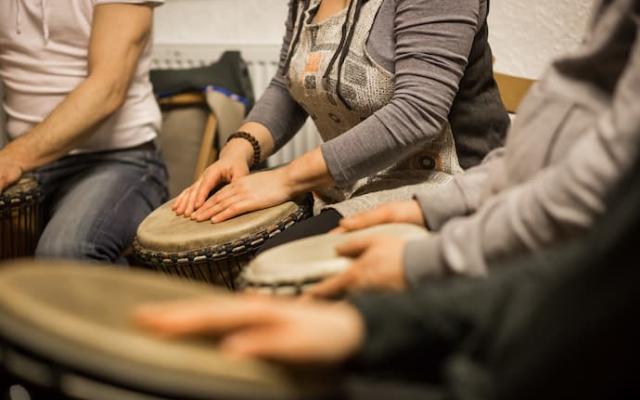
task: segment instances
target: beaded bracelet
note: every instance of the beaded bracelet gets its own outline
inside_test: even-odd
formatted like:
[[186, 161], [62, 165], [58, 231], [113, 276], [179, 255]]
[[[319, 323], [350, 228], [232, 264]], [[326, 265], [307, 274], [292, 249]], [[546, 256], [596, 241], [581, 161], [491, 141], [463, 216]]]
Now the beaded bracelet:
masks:
[[238, 138], [246, 140], [252, 145], [254, 154], [253, 155], [252, 166], [260, 163], [261, 159], [261, 149], [259, 141], [251, 134], [247, 132], [239, 131], [229, 136], [227, 143], [233, 139]]

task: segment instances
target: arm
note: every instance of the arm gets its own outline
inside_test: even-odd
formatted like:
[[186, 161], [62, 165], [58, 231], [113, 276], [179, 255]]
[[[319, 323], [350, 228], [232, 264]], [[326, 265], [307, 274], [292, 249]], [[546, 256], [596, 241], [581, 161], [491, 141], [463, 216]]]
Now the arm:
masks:
[[[7, 145], [0, 153], [1, 171], [18, 168], [23, 172], [32, 170], [55, 160], [65, 155], [93, 132], [95, 126], [119, 109], [125, 101], [130, 83], [136, 69], [139, 57], [148, 41], [152, 23], [152, 7], [145, 5], [121, 4], [96, 5], [89, 48], [88, 77], [60, 103], [43, 122], [37, 125], [29, 132]], [[0, 189], [12, 182], [0, 171]]]
[[[176, 210], [190, 216], [190, 210], [199, 209], [192, 217], [200, 221], [208, 219], [219, 222], [245, 212], [273, 205], [305, 192], [336, 183], [345, 184], [380, 170], [404, 156], [414, 145], [432, 140], [441, 132], [461, 80], [479, 23], [479, 0], [448, 1], [442, 0], [426, 2], [414, 0], [400, 0], [397, 5], [394, 26], [396, 36], [395, 89], [391, 102], [348, 132], [303, 155], [282, 169], [262, 176], [262, 178], [247, 177], [230, 184], [204, 203], [208, 190], [201, 190], [197, 200], [179, 204]], [[268, 185], [268, 190], [259, 189]]]
[[[306, 112], [291, 97], [288, 90], [284, 67], [293, 35], [296, 16], [294, 12], [294, 1], [300, 0], [289, 0], [289, 7], [290, 12], [286, 22], [286, 29], [280, 52], [278, 71], [265, 92], [254, 107], [239, 130], [250, 133], [259, 141], [261, 149], [261, 159], [264, 160], [284, 145], [301, 128], [307, 117]], [[173, 209], [179, 215], [192, 216], [196, 210], [200, 210], [204, 205], [210, 192], [222, 182], [229, 183], [246, 176], [249, 172], [253, 157], [253, 149], [248, 141], [235, 139], [229, 142], [221, 150], [219, 160], [212, 164], [194, 184], [188, 188], [176, 199]], [[206, 206], [194, 219], [203, 220], [212, 217]]]
[[395, 35], [395, 82], [394, 93], [390, 103], [376, 112], [372, 116], [344, 134], [322, 145], [322, 152], [331, 175], [339, 185], [348, 183], [378, 171], [404, 156], [413, 146], [433, 140], [441, 131], [448, 118], [449, 112], [465, 70], [474, 39], [479, 27], [480, 13], [478, 0], [451, 1], [447, 0], [418, 1], [414, 0], [398, 0], [393, 28]]
[[289, 14], [285, 26], [285, 31], [280, 52], [278, 70], [264, 93], [246, 118], [246, 123], [238, 130], [250, 132], [259, 139], [264, 149], [263, 158], [265, 159], [283, 146], [302, 126], [307, 118], [307, 114], [294, 99], [290, 96], [286, 76], [288, 72], [284, 70], [285, 65], [294, 33], [296, 19], [294, 2], [298, 1], [298, 8], [303, 3], [298, 0], [289, 0]]
[[496, 195], [482, 205], [478, 211], [471, 216], [454, 220], [446, 224], [438, 235], [407, 245], [404, 256], [406, 272], [409, 282], [414, 284], [428, 277], [442, 275], [450, 272], [477, 275], [486, 273], [489, 265], [500, 259], [540, 249], [562, 240], [583, 233], [591, 227], [595, 219], [605, 211], [604, 199], [621, 177], [630, 167], [637, 152], [640, 128], [640, 41], [636, 41], [633, 53], [615, 92], [611, 110], [602, 116], [582, 137], [562, 161], [545, 169], [528, 181]]

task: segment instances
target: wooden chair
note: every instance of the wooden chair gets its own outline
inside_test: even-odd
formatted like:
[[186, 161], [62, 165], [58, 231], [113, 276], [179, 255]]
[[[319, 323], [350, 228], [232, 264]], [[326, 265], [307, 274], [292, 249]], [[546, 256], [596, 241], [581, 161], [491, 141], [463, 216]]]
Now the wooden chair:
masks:
[[158, 100], [163, 116], [163, 127], [159, 137], [159, 142], [169, 173], [169, 190], [171, 198], [176, 196], [197, 179], [207, 166], [217, 158], [216, 140], [217, 128], [217, 116], [209, 109], [205, 96], [201, 93], [196, 92], [180, 94]]
[[506, 108], [509, 113], [516, 113], [517, 109], [530, 88], [536, 81], [531, 79], [513, 76], [500, 73], [494, 73], [494, 77], [498, 86], [502, 100]]

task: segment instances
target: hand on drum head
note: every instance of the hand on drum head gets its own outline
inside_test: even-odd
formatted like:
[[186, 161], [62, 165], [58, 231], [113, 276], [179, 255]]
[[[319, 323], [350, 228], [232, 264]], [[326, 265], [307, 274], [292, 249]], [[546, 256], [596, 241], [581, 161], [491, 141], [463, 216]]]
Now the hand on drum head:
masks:
[[403, 262], [403, 256], [406, 240], [388, 236], [372, 236], [366, 238], [353, 240], [337, 247], [336, 251], [342, 256], [356, 258], [354, 262], [344, 272], [329, 278], [307, 290], [305, 296], [319, 298], [334, 298], [350, 292], [377, 289], [401, 291], [407, 288]]
[[411, 200], [410, 201], [392, 202], [383, 205], [375, 209], [347, 218], [343, 218], [340, 222], [340, 226], [331, 232], [340, 233], [353, 231], [384, 224], [395, 223], [408, 223], [421, 226], [425, 226], [425, 219], [421, 209], [417, 201]]
[[8, 157], [0, 155], [0, 193], [9, 186], [19, 180], [23, 173], [23, 169], [21, 168], [20, 164]]
[[364, 324], [360, 315], [353, 307], [345, 303], [303, 302], [292, 299], [252, 295], [239, 295], [234, 297], [218, 298], [206, 298], [190, 301], [146, 305], [138, 309], [134, 314], [135, 321], [139, 326], [159, 335], [172, 337], [197, 334], [213, 335], [221, 338], [220, 349], [230, 355], [245, 357], [255, 357], [291, 363], [318, 363], [327, 364], [341, 362], [355, 354], [362, 345], [364, 338]]
[[292, 198], [294, 194], [285, 169], [281, 168], [273, 170], [257, 173], [239, 178], [222, 188], [207, 200], [191, 216], [192, 220], [201, 221], [210, 220], [214, 223], [219, 223], [244, 213], [263, 209], [284, 203]]
[[248, 163], [239, 157], [228, 157], [217, 161], [206, 169], [195, 183], [183, 191], [176, 199], [172, 207], [176, 214], [190, 217], [194, 211], [199, 209], [204, 204], [207, 197], [214, 189], [224, 183], [231, 183], [249, 174], [249, 168]]

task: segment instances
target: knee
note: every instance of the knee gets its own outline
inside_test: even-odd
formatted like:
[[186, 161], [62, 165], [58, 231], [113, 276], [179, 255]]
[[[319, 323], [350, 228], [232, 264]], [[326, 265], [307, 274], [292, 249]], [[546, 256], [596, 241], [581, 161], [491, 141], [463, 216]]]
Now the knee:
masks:
[[60, 235], [48, 235], [41, 238], [36, 249], [35, 255], [37, 258], [60, 259], [87, 260], [91, 260], [109, 262], [115, 261], [120, 255], [104, 246], [82, 239], [78, 239], [67, 237]]

